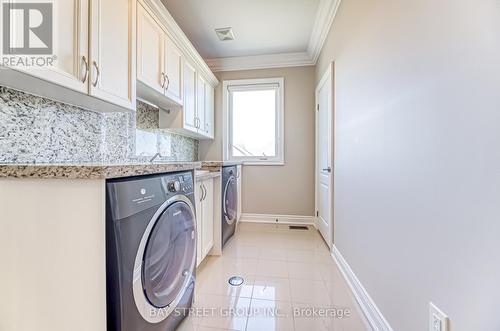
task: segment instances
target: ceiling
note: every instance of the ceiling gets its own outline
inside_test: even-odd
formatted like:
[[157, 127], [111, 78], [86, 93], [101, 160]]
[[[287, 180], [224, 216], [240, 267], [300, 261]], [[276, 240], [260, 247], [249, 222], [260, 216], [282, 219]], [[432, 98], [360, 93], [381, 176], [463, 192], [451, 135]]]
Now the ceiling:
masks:
[[[321, 0], [180, 0], [162, 0], [173, 17], [204, 59], [268, 55], [286, 53], [302, 53], [307, 52]], [[218, 38], [214, 29], [232, 27], [235, 35], [235, 40], [222, 42]]]

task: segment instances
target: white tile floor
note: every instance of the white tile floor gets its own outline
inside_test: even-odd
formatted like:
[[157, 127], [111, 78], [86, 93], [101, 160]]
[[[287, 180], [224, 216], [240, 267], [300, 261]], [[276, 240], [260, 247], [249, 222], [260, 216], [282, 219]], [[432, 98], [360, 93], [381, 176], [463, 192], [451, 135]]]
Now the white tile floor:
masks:
[[[241, 223], [235, 235], [226, 246], [222, 257], [207, 257], [197, 272], [197, 287], [193, 315], [186, 319], [179, 329], [185, 331], [243, 330], [252, 331], [294, 331], [319, 331], [324, 330], [347, 331], [362, 331], [369, 330], [354, 301], [322, 238], [314, 228], [307, 230], [289, 230], [289, 226], [247, 223]], [[317, 313], [337, 314], [348, 311], [346, 317], [310, 317], [313, 308], [318, 308]], [[228, 278], [235, 275], [243, 277], [245, 281], [243, 285], [235, 287], [228, 284]]]

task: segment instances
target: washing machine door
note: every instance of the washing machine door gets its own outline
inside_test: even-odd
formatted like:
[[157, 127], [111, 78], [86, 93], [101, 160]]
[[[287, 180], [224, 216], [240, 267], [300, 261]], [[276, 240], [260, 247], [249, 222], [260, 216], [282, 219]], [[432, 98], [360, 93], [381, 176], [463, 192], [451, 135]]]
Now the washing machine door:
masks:
[[237, 217], [237, 205], [238, 201], [237, 184], [237, 180], [235, 176], [230, 176], [225, 186], [224, 191], [224, 196], [223, 209], [225, 220], [227, 224], [232, 225], [235, 221]]
[[153, 217], [144, 234], [138, 250], [134, 272], [133, 289], [134, 297], [138, 310], [146, 321], [153, 323], [159, 323], [169, 316], [182, 298], [187, 288], [192, 281], [195, 267], [196, 252], [195, 213], [191, 202], [185, 196], [179, 196], [171, 199], [164, 204]]

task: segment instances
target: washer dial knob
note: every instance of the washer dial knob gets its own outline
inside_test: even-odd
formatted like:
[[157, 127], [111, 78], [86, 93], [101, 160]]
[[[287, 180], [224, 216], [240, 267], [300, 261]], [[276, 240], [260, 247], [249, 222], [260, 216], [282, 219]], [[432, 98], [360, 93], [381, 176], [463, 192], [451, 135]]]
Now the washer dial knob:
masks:
[[176, 192], [180, 191], [181, 187], [181, 185], [179, 181], [177, 180], [172, 180], [174, 181], [170, 181], [167, 186], [169, 192]]

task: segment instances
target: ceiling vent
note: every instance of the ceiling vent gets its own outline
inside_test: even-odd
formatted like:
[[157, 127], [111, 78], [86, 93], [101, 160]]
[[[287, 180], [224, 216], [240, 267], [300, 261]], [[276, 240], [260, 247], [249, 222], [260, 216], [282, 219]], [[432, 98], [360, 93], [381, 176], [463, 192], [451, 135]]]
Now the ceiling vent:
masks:
[[235, 39], [235, 37], [231, 27], [226, 27], [228, 28], [221, 28], [215, 29], [215, 31], [217, 34], [218, 38], [222, 41], [230, 41]]

